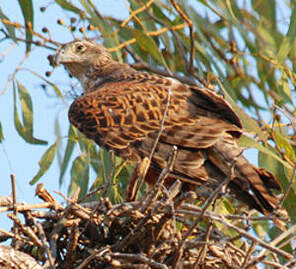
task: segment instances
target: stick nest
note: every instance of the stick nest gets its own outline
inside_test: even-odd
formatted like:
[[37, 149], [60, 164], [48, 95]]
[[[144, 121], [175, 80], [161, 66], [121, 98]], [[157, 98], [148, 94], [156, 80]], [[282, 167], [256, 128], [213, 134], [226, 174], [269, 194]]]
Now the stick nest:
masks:
[[136, 268], [258, 268], [259, 263], [271, 266], [273, 268], [283, 268], [283, 263], [289, 261], [290, 266], [296, 260], [287, 252], [254, 236], [254, 232], [250, 232], [250, 227], [251, 218], [234, 215], [221, 215], [205, 206], [206, 202], [200, 207], [192, 202], [197, 198], [193, 192], [187, 192], [182, 195], [178, 194], [181, 183], [177, 180], [170, 190], [165, 190], [160, 185], [153, 188], [140, 201], [112, 204], [107, 197], [95, 202], [81, 203], [76, 199], [71, 200], [66, 198], [67, 206], [63, 206], [55, 200], [51, 196], [42, 185], [38, 185], [36, 193], [45, 203], [32, 205], [12, 203], [12, 199], [3, 197], [0, 208], [2, 212], [13, 211], [7, 215], [13, 220], [14, 225], [10, 232], [1, 229], [0, 238], [1, 242], [11, 239], [11, 246], [0, 246], [0, 268]]

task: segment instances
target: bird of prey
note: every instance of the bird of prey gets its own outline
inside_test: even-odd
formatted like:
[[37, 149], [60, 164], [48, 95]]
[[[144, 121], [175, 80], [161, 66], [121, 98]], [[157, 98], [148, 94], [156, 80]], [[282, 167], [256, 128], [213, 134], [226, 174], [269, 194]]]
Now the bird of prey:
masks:
[[269, 214], [277, 208], [278, 198], [270, 191], [273, 189], [280, 190], [280, 185], [272, 174], [249, 163], [241, 154], [242, 150], [237, 143], [237, 139], [242, 135], [242, 126], [239, 118], [224, 99], [213, 91], [206, 88], [186, 85], [175, 79], [149, 73], [137, 71], [127, 64], [120, 63], [112, 59], [106, 48], [96, 42], [84, 39], [67, 43], [57, 50], [55, 57], [56, 64], [62, 64], [67, 68], [71, 75], [79, 79], [84, 89], [84, 93], [73, 102], [69, 110], [69, 120], [79, 131], [99, 145], [109, 150], [113, 150], [120, 157], [138, 162], [149, 156], [157, 138], [158, 139], [145, 180], [151, 184], [155, 183], [155, 179], [167, 165], [169, 155], [173, 146], [178, 147], [172, 170], [169, 175], [170, 180], [179, 179], [186, 184], [198, 186], [218, 186], [225, 178], [230, 176], [229, 171], [233, 164], [233, 177], [228, 185], [229, 190], [240, 200], [262, 213]]

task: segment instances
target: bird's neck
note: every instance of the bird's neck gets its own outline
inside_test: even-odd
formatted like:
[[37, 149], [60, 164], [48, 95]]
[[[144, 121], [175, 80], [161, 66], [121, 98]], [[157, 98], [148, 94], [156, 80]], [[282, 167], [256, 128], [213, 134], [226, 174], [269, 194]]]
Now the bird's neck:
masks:
[[97, 89], [105, 83], [105, 82], [121, 80], [121, 74], [129, 74], [137, 72], [137, 71], [128, 65], [126, 64], [119, 63], [113, 60], [103, 65], [105, 66], [99, 65], [89, 66], [86, 72], [81, 75], [81, 76], [77, 78], [79, 79], [85, 91], [89, 92]]

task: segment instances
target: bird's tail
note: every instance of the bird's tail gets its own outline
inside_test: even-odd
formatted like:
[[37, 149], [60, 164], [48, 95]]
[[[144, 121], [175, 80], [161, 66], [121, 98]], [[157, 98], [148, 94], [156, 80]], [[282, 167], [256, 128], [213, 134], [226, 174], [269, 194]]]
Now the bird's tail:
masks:
[[[258, 168], [248, 162], [241, 154], [241, 150], [240, 148], [233, 139], [227, 139], [227, 134], [222, 140], [215, 144], [208, 156], [214, 164], [228, 176], [234, 177], [229, 186], [238, 199], [247, 204], [251, 207], [266, 215], [274, 214], [276, 216], [281, 216], [288, 219], [288, 215], [285, 209], [281, 206], [279, 204], [280, 199], [271, 190], [281, 190], [280, 184], [274, 176], [266, 170]], [[230, 166], [233, 166], [233, 175], [231, 175]], [[280, 224], [275, 222], [276, 224]]]

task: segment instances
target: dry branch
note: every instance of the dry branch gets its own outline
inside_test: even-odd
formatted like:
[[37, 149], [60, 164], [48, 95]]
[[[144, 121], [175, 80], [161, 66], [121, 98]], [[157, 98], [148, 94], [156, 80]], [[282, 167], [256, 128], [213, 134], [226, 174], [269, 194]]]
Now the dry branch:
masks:
[[[260, 264], [280, 266], [285, 262], [294, 263], [293, 256], [276, 246], [281, 242], [289, 237], [295, 230], [294, 226], [271, 242], [266, 242], [243, 229], [249, 224], [240, 216], [219, 214], [209, 209], [209, 205], [216, 201], [217, 195], [226, 182], [221, 185], [206, 201], [202, 207], [192, 204], [195, 195], [191, 192], [180, 194], [181, 183], [177, 181], [168, 191], [162, 183], [174, 161], [175, 151], [173, 151], [167, 168], [163, 172], [155, 186], [140, 201], [128, 202], [112, 205], [107, 198], [102, 198], [96, 202], [78, 204], [75, 200], [64, 197], [69, 205], [63, 207], [50, 196], [50, 202], [35, 205], [11, 204], [5, 206], [3, 211], [18, 211], [18, 216], [9, 213], [17, 227], [16, 232], [12, 233], [0, 230], [2, 241], [11, 238], [17, 243], [18, 250], [30, 255], [40, 264], [49, 268], [162, 268], [197, 268], [202, 264], [209, 268], [253, 268]], [[236, 238], [230, 238], [227, 233], [230, 229], [237, 232]], [[25, 215], [25, 222], [20, 221], [21, 215]], [[262, 249], [261, 255], [258, 255], [258, 249]], [[43, 207], [48, 212], [39, 211]], [[10, 253], [16, 250], [9, 248]], [[43, 197], [47, 199], [49, 193]], [[47, 192], [43, 186], [42, 191]]]

